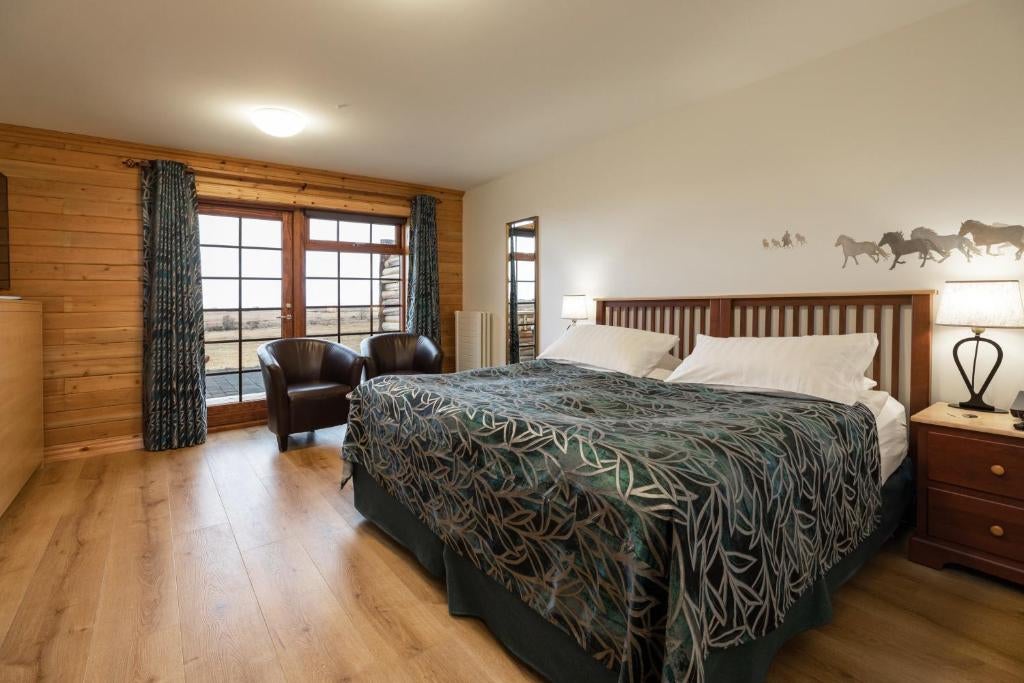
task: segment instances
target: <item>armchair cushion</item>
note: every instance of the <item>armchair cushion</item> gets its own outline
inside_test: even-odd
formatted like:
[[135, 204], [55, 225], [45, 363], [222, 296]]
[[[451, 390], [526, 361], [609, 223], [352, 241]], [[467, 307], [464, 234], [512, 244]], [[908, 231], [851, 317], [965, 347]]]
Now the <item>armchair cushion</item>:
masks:
[[293, 405], [300, 401], [315, 401], [320, 399], [335, 398], [339, 396], [344, 397], [353, 389], [349, 384], [316, 381], [314, 382], [304, 382], [287, 386], [287, 394]]

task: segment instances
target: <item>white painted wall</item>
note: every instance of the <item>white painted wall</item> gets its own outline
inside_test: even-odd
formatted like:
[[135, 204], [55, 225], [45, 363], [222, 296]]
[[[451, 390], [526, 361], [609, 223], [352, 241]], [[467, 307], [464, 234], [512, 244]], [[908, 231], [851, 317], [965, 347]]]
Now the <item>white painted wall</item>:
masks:
[[[473, 189], [464, 198], [464, 304], [467, 309], [493, 311], [503, 321], [503, 239], [505, 222], [534, 215], [540, 216], [541, 347], [553, 341], [566, 324], [558, 318], [561, 294], [583, 292], [594, 297], [816, 291], [849, 291], [936, 288], [949, 279], [1022, 278], [1024, 262], [1007, 255], [977, 258], [971, 265], [958, 253], [939, 266], [862, 264], [841, 269], [841, 250], [833, 246], [839, 233], [878, 241], [883, 231], [928, 226], [942, 234], [956, 232], [963, 219], [1024, 224], [1024, 1], [984, 0], [928, 19], [759, 83], [674, 112]], [[987, 397], [1006, 405], [1024, 385], [1024, 332], [994, 330], [988, 335], [1005, 345], [1004, 365]], [[935, 327], [932, 392], [936, 400], [967, 398], [949, 355], [953, 343], [968, 331]], [[806, 235], [810, 246], [786, 251], [764, 251], [760, 241], [788, 230]], [[504, 335], [495, 335], [494, 359], [504, 358]]]

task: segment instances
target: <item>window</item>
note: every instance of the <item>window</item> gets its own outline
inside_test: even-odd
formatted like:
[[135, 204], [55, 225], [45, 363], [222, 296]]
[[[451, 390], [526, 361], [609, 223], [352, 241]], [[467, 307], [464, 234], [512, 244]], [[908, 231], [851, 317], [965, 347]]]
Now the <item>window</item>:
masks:
[[308, 227], [306, 232], [304, 292], [305, 314], [305, 335], [335, 341], [358, 350], [362, 339], [375, 333], [400, 331], [404, 329], [405, 218], [309, 211], [307, 215]]
[[538, 218], [534, 217], [507, 224], [507, 264], [506, 277], [508, 337], [507, 362], [512, 363], [532, 360], [536, 357], [537, 329], [537, 315], [538, 259], [537, 240]]
[[207, 399], [209, 406], [264, 398], [264, 388], [255, 350], [264, 342], [289, 335], [288, 315], [282, 312], [285, 296], [283, 237], [286, 218], [281, 212], [215, 207], [201, 207], [199, 217], [205, 339]]

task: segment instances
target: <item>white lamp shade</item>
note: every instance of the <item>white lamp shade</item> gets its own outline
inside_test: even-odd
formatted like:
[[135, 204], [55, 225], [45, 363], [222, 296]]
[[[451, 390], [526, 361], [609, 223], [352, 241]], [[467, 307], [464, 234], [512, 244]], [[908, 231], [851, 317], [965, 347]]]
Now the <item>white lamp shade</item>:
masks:
[[1002, 280], [998, 281], [952, 281], [944, 283], [935, 324], [976, 328], [1017, 328], [1024, 327], [1024, 311], [1019, 282], [1015, 280]]
[[562, 302], [561, 319], [584, 320], [589, 317], [588, 306], [586, 295], [580, 294], [575, 294], [571, 295], [563, 295]]

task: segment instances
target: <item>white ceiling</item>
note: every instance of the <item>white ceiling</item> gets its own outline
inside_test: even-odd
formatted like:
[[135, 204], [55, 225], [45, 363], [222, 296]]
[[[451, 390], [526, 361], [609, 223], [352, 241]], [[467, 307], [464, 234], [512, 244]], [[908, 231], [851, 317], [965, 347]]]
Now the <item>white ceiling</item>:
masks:
[[[0, 121], [141, 142], [466, 189], [578, 143], [698, 99], [765, 78], [796, 65], [960, 4], [965, 0], [365, 0], [97, 0], [1, 0], [0, 5]], [[310, 118], [309, 129], [294, 139], [271, 139], [248, 124], [248, 110], [261, 105], [287, 106]]]

